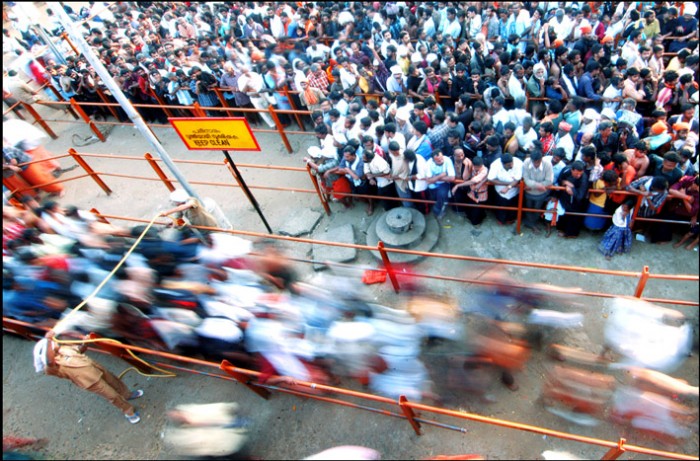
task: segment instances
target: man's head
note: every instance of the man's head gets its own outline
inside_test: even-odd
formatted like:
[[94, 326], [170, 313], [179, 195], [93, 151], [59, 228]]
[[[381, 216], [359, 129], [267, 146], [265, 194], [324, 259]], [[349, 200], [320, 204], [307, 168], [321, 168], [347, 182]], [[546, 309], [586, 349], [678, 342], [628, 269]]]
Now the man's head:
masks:
[[585, 169], [585, 164], [581, 161], [574, 161], [571, 165], [571, 174], [574, 179], [578, 179], [582, 177]]

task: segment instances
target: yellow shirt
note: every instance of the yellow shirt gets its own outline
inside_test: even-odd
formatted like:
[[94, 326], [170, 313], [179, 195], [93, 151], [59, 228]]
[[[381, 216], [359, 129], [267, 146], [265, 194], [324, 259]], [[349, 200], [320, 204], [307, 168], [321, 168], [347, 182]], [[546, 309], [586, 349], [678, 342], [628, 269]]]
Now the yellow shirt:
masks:
[[[600, 196], [594, 196], [592, 193], [589, 198], [590, 202], [600, 207], [604, 207], [606, 200], [607, 195], [603, 192]], [[600, 179], [593, 184], [593, 189], [599, 189], [601, 190], [605, 188], [605, 182]]]

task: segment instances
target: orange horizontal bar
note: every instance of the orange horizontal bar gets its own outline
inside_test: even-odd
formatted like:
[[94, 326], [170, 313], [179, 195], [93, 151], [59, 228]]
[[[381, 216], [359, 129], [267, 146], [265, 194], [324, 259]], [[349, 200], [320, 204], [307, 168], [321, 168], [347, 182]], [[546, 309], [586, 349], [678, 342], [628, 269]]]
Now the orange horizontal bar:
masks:
[[[390, 248], [386, 248], [385, 251], [430, 257], [487, 263], [505, 264], [516, 266], [590, 273], [638, 278], [642, 274], [639, 272], [632, 272], [608, 270], [570, 266], [565, 266], [507, 260], [502, 260], [451, 254], [442, 254]], [[376, 251], [375, 247], [363, 245], [323, 241], [297, 237], [293, 237], [270, 234], [263, 234], [251, 231], [233, 230], [229, 230], [200, 226], [193, 226], [202, 229], [224, 232], [255, 237], [262, 237], [304, 243], [311, 243], [348, 248], [352, 248], [371, 251]], [[114, 215], [100, 214], [106, 218], [140, 222], [149, 222], [148, 220]], [[687, 276], [692, 278], [693, 281], [700, 280], [700, 277], [692, 276]]]
[[[566, 440], [574, 441], [611, 448], [618, 447], [618, 442], [609, 441], [557, 431], [527, 424], [513, 422], [496, 418], [485, 417], [477, 414], [444, 409], [417, 403], [407, 402], [406, 405], [416, 410], [426, 411], [462, 419], [466, 419], [508, 428], [517, 429], [524, 431], [560, 438]], [[690, 460], [699, 459], [695, 456], [646, 448], [641, 446], [624, 444], [626, 451], [656, 456], [661, 456], [672, 459]]]

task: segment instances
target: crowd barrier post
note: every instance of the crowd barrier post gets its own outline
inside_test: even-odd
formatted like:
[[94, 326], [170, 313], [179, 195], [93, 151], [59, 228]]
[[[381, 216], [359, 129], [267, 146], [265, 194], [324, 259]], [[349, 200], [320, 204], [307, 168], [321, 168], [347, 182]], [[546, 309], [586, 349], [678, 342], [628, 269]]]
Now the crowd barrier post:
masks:
[[63, 32], [59, 37], [66, 41], [73, 51], [76, 56], [80, 56], [81, 54], [70, 39], [68, 34], [67, 32]]
[[106, 106], [115, 120], [120, 120], [120, 119], [115, 108], [111, 105], [109, 100], [102, 89], [97, 86], [96, 87], [96, 92], [102, 101], [102, 102], [106, 104]]
[[3, 115], [9, 114], [9, 111], [13, 111], [17, 117], [21, 120], [26, 121], [26, 120], [23, 114], [21, 113], [22, 105], [21, 101], [18, 101], [11, 105], [7, 102], [5, 98], [2, 99], [4, 100], [9, 107], [7, 111], [5, 111]]
[[321, 191], [316, 174], [315, 176], [311, 170], [311, 168], [307, 163], [307, 171], [310, 177], [319, 198], [323, 207], [327, 215], [330, 216], [331, 212], [327, 199]]
[[285, 145], [285, 146], [290, 154], [293, 153], [293, 150], [280, 121], [277, 114], [274, 109], [274, 108], [271, 104], [268, 106], [268, 110]]
[[107, 195], [111, 195], [112, 191], [102, 180], [99, 176], [76, 151], [72, 147], [67, 151], [79, 165], [85, 170], [87, 174], [91, 176], [96, 183], [100, 186]]
[[[290, 93], [287, 84], [283, 88], [284, 94], [288, 101], [292, 110], [297, 111], [298, 109]], [[299, 113], [295, 112], [294, 115], [296, 121], [301, 131], [306, 131], [305, 126], [302, 120], [302, 116]]]
[[58, 137], [38, 113], [31, 105], [24, 102], [20, 101], [21, 106], [31, 114], [36, 121], [52, 139], [57, 139]]
[[93, 132], [101, 142], [106, 142], [106, 138], [103, 134], [90, 118], [79, 105], [75, 98], [71, 98], [70, 101], [71, 105], [74, 109], [80, 116], [88, 125]]
[[238, 185], [244, 193], [255, 210], [261, 219], [269, 234], [274, 234], [261, 209], [259, 204], [247, 185], [246, 183], [230, 155], [228, 151], [224, 150], [223, 152], [226, 158], [225, 158], [224, 162], [236, 181]]
[[635, 205], [630, 221], [630, 229], [634, 228], [635, 221], [637, 217], [642, 204], [645, 196], [639, 195], [638, 194], [637, 199]]
[[516, 230], [516, 234], [520, 235], [521, 231], [521, 227], [523, 214], [523, 204], [525, 189], [525, 185], [523, 179], [519, 183], [518, 207], [517, 213]]
[[168, 117], [171, 118], [175, 117], [175, 116], [172, 112], [169, 107], [167, 107], [168, 103], [164, 102], [162, 98], [154, 91], [151, 90], [151, 93], [158, 103], [162, 108]]
[[[46, 87], [51, 90], [56, 97], [58, 101], [68, 103], [68, 101], [62, 95], [55, 87], [51, 82], [47, 82]], [[75, 112], [71, 106], [67, 104], [65, 108], [73, 117], [75, 120], [79, 119], [79, 116]]]
[[621, 437], [618, 442], [618, 446], [610, 448], [600, 460], [615, 460], [619, 458], [626, 450], [624, 446], [626, 439]]
[[226, 360], [223, 360], [220, 365], [220, 369], [226, 373], [264, 399], [268, 400], [271, 394], [272, 393], [268, 390], [251, 384], [251, 377], [247, 375], [237, 372], [235, 368], [231, 363]]
[[196, 101], [193, 104], [193, 108], [192, 110], [194, 117], [206, 118], [207, 116], [206, 112], [201, 108], [200, 104]]
[[110, 224], [110, 222], [95, 208], [91, 208], [90, 211], [95, 217], [95, 219], [99, 222], [106, 224]]
[[420, 424], [415, 418], [415, 414], [412, 408], [407, 405], [408, 401], [404, 395], [401, 395], [398, 400], [398, 404], [404, 415], [411, 425], [414, 430], [418, 436], [422, 435], [421, 433]]
[[161, 180], [169, 191], [172, 192], [175, 190], [175, 187], [165, 173], [154, 159], [150, 153], [145, 153], [144, 157], [157, 175]]
[[400, 286], [397, 279], [391, 263], [389, 259], [383, 242], [379, 241], [377, 245], [377, 249], [381, 256], [384, 265], [395, 292], [398, 294], [400, 291]]
[[647, 281], [649, 277], [649, 266], [644, 266], [639, 279], [635, 292], [634, 297], [641, 298]]

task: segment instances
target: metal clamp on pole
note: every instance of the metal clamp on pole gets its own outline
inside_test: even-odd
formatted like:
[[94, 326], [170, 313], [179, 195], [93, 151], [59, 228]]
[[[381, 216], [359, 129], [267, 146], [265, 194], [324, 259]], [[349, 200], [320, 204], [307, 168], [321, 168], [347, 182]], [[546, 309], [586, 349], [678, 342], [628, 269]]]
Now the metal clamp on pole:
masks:
[[398, 403], [404, 415], [407, 419], [418, 436], [422, 435], [421, 434], [420, 424], [415, 418], [415, 414], [413, 410], [410, 406], [406, 405], [408, 402], [406, 396], [400, 395]]
[[649, 277], [649, 266], [644, 266], [642, 271], [636, 288], [634, 296], [638, 298], [641, 298], [643, 292], [647, 281]]
[[311, 168], [307, 163], [307, 171], [309, 175], [323, 207], [327, 215], [330, 216], [331, 212], [326, 196], [321, 191], [316, 174], [315, 176], [311, 170]]
[[388, 275], [391, 281], [393, 286], [396, 293], [400, 293], [400, 287], [391, 263], [389, 259], [383, 243], [382, 241], [378, 241], [377, 248], [380, 254]]
[[144, 157], [153, 169], [169, 191], [172, 192], [176, 189], [171, 180], [167, 176], [157, 163], [150, 153], [145, 153]]
[[619, 458], [626, 450], [624, 446], [626, 439], [620, 438], [618, 442], [618, 446], [610, 449], [600, 460], [615, 460]]
[[247, 387], [261, 397], [268, 400], [271, 394], [269, 390], [250, 384], [250, 376], [240, 373], [236, 369], [231, 363], [226, 360], [223, 360], [220, 365], [220, 369], [227, 373], [239, 382]]

